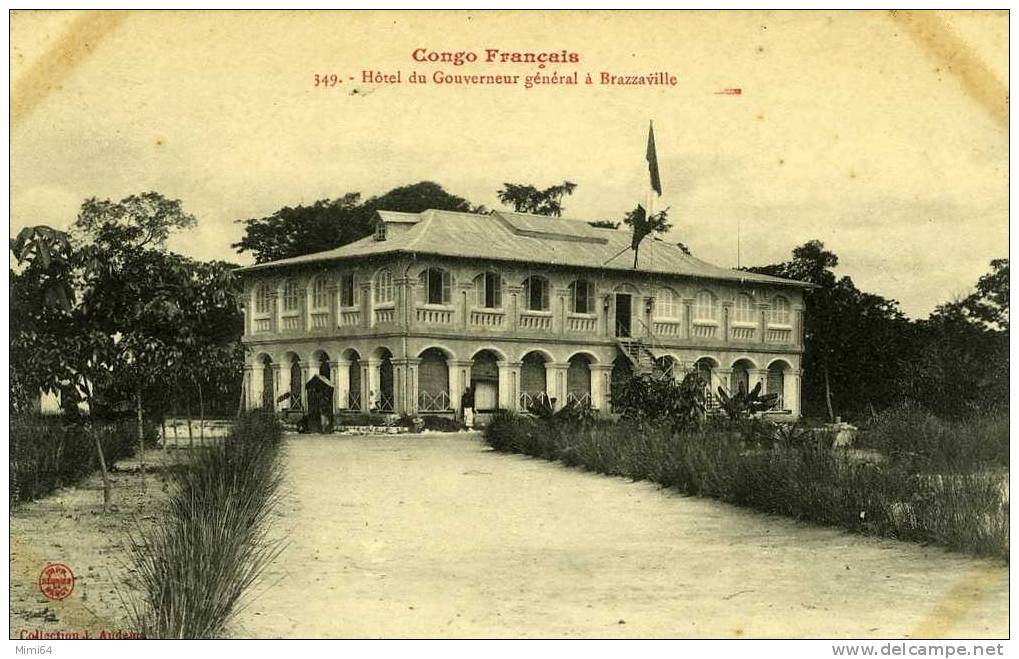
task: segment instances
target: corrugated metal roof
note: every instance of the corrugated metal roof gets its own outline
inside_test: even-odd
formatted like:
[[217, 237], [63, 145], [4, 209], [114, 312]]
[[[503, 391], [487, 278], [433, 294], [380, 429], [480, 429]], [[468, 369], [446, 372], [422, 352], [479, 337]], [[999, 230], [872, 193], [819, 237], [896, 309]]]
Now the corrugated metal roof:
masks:
[[[586, 221], [497, 211], [487, 215], [438, 210], [428, 210], [418, 214], [378, 211], [382, 221], [414, 225], [381, 242], [370, 236], [332, 250], [244, 267], [239, 271], [246, 272], [323, 262], [400, 253], [434, 254], [442, 256], [496, 260], [627, 271], [633, 270], [633, 252], [630, 248], [631, 234], [629, 230], [592, 228]], [[725, 268], [711, 264], [684, 253], [677, 245], [658, 240], [645, 240], [639, 249], [637, 271], [683, 276], [810, 287], [802, 282]]]

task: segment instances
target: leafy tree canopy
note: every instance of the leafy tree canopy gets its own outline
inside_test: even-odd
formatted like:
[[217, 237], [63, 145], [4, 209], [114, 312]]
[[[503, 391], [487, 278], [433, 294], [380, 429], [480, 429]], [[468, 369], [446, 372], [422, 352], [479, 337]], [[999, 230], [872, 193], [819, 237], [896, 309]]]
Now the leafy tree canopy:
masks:
[[562, 184], [554, 185], [541, 190], [532, 185], [504, 183], [502, 188], [497, 193], [499, 200], [504, 204], [512, 207], [515, 212], [527, 213], [557, 217], [561, 217], [564, 209], [562, 202], [565, 197], [572, 195], [578, 184], [565, 180]]
[[240, 220], [246, 230], [242, 239], [232, 245], [239, 253], [251, 252], [257, 263], [261, 263], [329, 250], [370, 235], [373, 231], [376, 210], [388, 210], [414, 213], [432, 209], [466, 212], [482, 212], [484, 208], [473, 206], [465, 199], [448, 193], [437, 183], [427, 181], [396, 188], [382, 195], [362, 201], [360, 193], [353, 192], [336, 199], [323, 199], [312, 204], [282, 208], [265, 217]]
[[118, 202], [90, 198], [83, 203], [73, 227], [85, 240], [112, 247], [134, 246], [139, 248], [148, 247], [162, 249], [172, 232], [193, 227], [198, 222], [194, 216], [184, 211], [181, 201], [166, 198], [159, 193], [151, 191], [127, 197]]

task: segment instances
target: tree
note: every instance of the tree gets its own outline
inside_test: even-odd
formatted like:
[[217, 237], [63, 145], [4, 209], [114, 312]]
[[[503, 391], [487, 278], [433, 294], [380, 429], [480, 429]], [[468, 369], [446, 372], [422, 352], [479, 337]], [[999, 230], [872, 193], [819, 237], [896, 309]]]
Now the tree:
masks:
[[655, 234], [667, 232], [672, 226], [668, 221], [668, 208], [648, 216], [646, 211], [642, 205], [638, 205], [635, 209], [626, 215], [623, 222], [632, 228], [633, 234], [631, 246], [634, 252], [634, 270], [638, 264], [638, 253], [639, 247], [644, 238], [650, 235], [654, 240]]
[[996, 259], [991, 262], [991, 271], [979, 279], [973, 292], [963, 298], [938, 306], [928, 319], [915, 323], [914, 342], [907, 369], [902, 369], [899, 381], [906, 396], [942, 416], [963, 417], [978, 411], [1008, 405], [1009, 395], [1009, 259]]
[[90, 198], [83, 203], [73, 227], [86, 238], [98, 242], [123, 241], [140, 249], [148, 246], [162, 248], [172, 232], [193, 227], [198, 222], [194, 216], [184, 211], [181, 200], [168, 199], [159, 193], [151, 191], [127, 197], [118, 202]]
[[562, 199], [572, 194], [578, 185], [567, 180], [562, 183], [540, 190], [532, 185], [504, 183], [502, 188], [497, 193], [499, 199], [502, 203], [510, 206], [517, 212], [557, 217], [561, 217], [563, 212]]
[[838, 412], [845, 415], [862, 414], [877, 406], [892, 404], [900, 396], [895, 384], [902, 357], [909, 349], [911, 330], [909, 322], [901, 312], [896, 301], [860, 291], [849, 276], [838, 278], [831, 270], [838, 265], [838, 256], [826, 249], [821, 241], [814, 240], [794, 248], [791, 261], [745, 270], [811, 283], [814, 287], [803, 291], [806, 308], [804, 327], [805, 351], [803, 357], [804, 385], [803, 409], [815, 414], [823, 410], [832, 421]]
[[963, 299], [941, 305], [933, 312], [933, 316], [955, 316], [990, 330], [1007, 330], [1009, 323], [1009, 258], [991, 260], [991, 271], [980, 277], [973, 292]]
[[350, 192], [339, 198], [320, 200], [308, 206], [301, 205], [282, 208], [265, 217], [239, 220], [244, 226], [244, 235], [240, 241], [231, 245], [240, 253], [251, 252], [257, 263], [261, 263], [330, 250], [371, 235], [377, 210], [386, 210], [416, 213], [431, 209], [465, 212], [479, 212], [485, 209], [473, 205], [463, 198], [448, 193], [437, 183], [426, 181], [395, 188], [382, 195], [362, 201], [360, 193]]

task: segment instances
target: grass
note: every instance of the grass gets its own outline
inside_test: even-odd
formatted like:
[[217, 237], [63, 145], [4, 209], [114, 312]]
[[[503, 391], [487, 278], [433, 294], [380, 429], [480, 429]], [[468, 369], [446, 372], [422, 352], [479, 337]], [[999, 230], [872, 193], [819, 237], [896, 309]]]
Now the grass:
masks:
[[[853, 450], [832, 447], [831, 438], [823, 433], [803, 433], [796, 442], [749, 444], [736, 432], [721, 427], [678, 433], [663, 428], [605, 421], [582, 425], [546, 422], [523, 416], [500, 415], [486, 428], [486, 441], [498, 451], [523, 453], [596, 472], [652, 482], [689, 494], [713, 497], [740, 506], [860, 533], [942, 545], [953, 550], [1008, 559], [1008, 515], [1007, 477], [995, 451], [926, 446], [926, 459], [915, 460], [916, 451], [888, 452], [885, 460], [861, 461]], [[950, 427], [956, 438], [979, 436], [974, 442], [1001, 443], [1002, 426], [1007, 447], [1007, 424], [979, 418], [970, 427], [958, 422]], [[914, 436], [902, 440], [922, 445]], [[888, 421], [879, 432], [891, 432]]]
[[130, 554], [137, 577], [135, 586], [139, 596], [130, 603], [132, 623], [148, 638], [218, 638], [236, 610], [240, 600], [282, 548], [266, 536], [268, 517], [276, 501], [281, 480], [281, 429], [275, 418], [254, 413], [239, 419], [226, 439], [213, 447], [197, 449], [193, 457], [174, 476], [168, 508], [154, 525], [137, 531], [130, 537]]
[[[58, 488], [75, 484], [100, 469], [94, 441], [88, 430], [80, 424], [67, 423], [59, 416], [24, 415], [12, 417], [10, 422], [9, 491], [9, 502], [12, 506], [44, 496]], [[137, 427], [134, 420], [93, 424], [91, 431], [98, 434], [106, 461], [112, 467], [116, 462], [133, 456], [137, 447]], [[154, 439], [155, 427], [148, 423], [146, 427], [146, 440]]]

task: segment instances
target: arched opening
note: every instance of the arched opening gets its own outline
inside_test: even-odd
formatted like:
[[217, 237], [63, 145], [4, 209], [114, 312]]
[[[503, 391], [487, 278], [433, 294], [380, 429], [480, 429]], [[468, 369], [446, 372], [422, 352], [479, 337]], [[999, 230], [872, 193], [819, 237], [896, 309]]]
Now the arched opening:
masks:
[[695, 368], [697, 373], [703, 383], [705, 392], [705, 405], [707, 409], [712, 409], [718, 405], [715, 393], [713, 389], [714, 377], [714, 373], [717, 366], [717, 362], [709, 357], [702, 357], [696, 361]]
[[730, 394], [735, 395], [742, 392], [750, 392], [750, 371], [755, 367], [749, 360], [741, 359], [733, 363], [729, 386]]
[[576, 354], [569, 359], [566, 378], [567, 382], [567, 404], [573, 404], [585, 407], [590, 407], [592, 403], [591, 396], [591, 360], [589, 356], [582, 354]]
[[620, 412], [619, 403], [619, 399], [622, 389], [633, 376], [633, 371], [631, 361], [624, 355], [618, 354], [613, 362], [610, 381], [610, 405], [613, 412]]
[[362, 411], [361, 386], [361, 379], [360, 356], [355, 350], [349, 349], [343, 353], [343, 359], [348, 362], [348, 380], [347, 409], [355, 411]]
[[318, 364], [316, 371], [306, 384], [307, 389], [308, 417], [307, 415], [308, 430], [312, 432], [331, 432], [334, 422], [334, 392], [335, 384], [332, 380], [330, 357], [324, 350], [316, 350], [312, 357], [313, 362]]
[[547, 398], [547, 386], [545, 364], [547, 359], [541, 352], [533, 351], [526, 354], [522, 359], [520, 385], [520, 408], [527, 411], [535, 401]]
[[418, 368], [418, 410], [424, 412], [431, 412], [448, 411], [451, 407], [449, 391], [449, 372], [446, 354], [438, 348], [428, 348], [420, 354], [420, 362]]
[[302, 367], [298, 355], [291, 355], [289, 368], [290, 374], [290, 390], [289, 409], [294, 410], [298, 410], [303, 409], [303, 402], [302, 398], [303, 388], [303, 378]]
[[263, 355], [260, 360], [262, 368], [262, 380], [261, 407], [265, 410], [273, 410], [275, 403], [275, 389], [274, 366], [272, 359], [267, 355]]
[[378, 349], [375, 354], [378, 364], [378, 386], [379, 390], [373, 408], [380, 412], [392, 412], [394, 409], [395, 398], [394, 397], [394, 374], [392, 360], [392, 354], [390, 350], [384, 347]]
[[481, 350], [473, 357], [470, 378], [470, 385], [474, 393], [475, 410], [479, 412], [490, 412], [499, 409], [499, 381], [498, 356], [490, 350]]
[[771, 363], [768, 367], [766, 386], [766, 393], [771, 394], [773, 393], [778, 395], [778, 399], [773, 409], [780, 410], [784, 410], [789, 409], [785, 396], [786, 372], [790, 367], [786, 362], [779, 360]]

